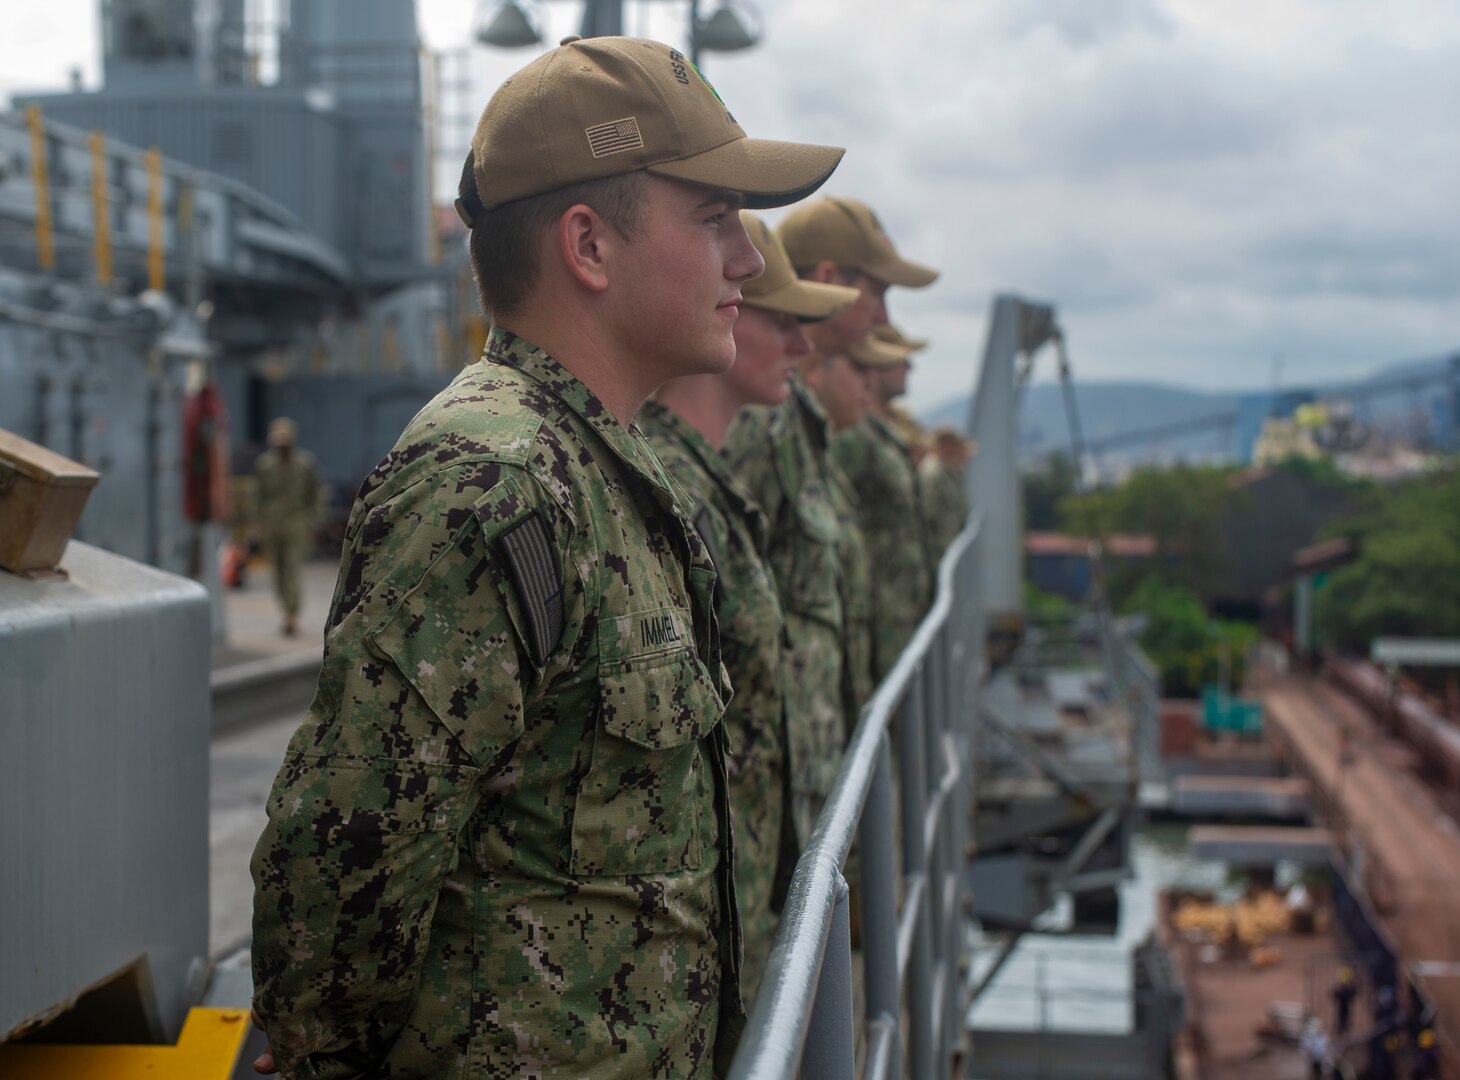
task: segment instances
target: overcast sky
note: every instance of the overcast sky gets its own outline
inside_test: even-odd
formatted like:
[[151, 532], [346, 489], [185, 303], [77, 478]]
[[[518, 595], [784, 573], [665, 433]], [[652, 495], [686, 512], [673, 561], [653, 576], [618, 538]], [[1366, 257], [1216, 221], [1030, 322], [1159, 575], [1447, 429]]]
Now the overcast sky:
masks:
[[[1460, 4], [1446, 0], [761, 0], [765, 44], [746, 53], [705, 55], [704, 70], [750, 135], [843, 144], [850, 151], [826, 191], [869, 201], [904, 254], [942, 269], [943, 278], [928, 290], [891, 290], [893, 321], [934, 343], [914, 373], [911, 403], [918, 410], [971, 388], [992, 296], [1010, 291], [1057, 306], [1078, 379], [1146, 378], [1220, 388], [1292, 385], [1369, 371], [1387, 362], [1460, 350]], [[96, 0], [6, 2], [0, 18], [0, 91], [61, 86], [78, 66], [88, 86], [97, 85]], [[461, 50], [471, 39], [472, 0], [420, 0], [420, 24], [428, 48]], [[683, 44], [682, 5], [629, 3], [627, 30]], [[473, 48], [475, 112], [501, 78], [535, 54]], [[576, 30], [577, 4], [556, 1], [544, 7], [549, 41]]]

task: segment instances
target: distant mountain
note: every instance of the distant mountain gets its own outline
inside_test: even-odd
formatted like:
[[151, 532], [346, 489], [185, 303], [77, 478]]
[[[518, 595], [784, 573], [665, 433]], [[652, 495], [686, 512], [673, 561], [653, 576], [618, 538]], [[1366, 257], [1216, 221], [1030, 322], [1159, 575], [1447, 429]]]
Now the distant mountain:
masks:
[[[1209, 392], [1154, 382], [1126, 381], [1076, 381], [1075, 396], [1086, 443], [1095, 444], [1111, 439], [1115, 443], [1100, 452], [1108, 460], [1167, 458], [1227, 458], [1241, 400], [1246, 394], [1266, 391]], [[1448, 370], [1448, 357], [1395, 363], [1361, 379], [1305, 386], [1288, 386], [1284, 390], [1312, 390], [1318, 397], [1366, 400], [1372, 417], [1401, 414], [1415, 408], [1415, 396], [1410, 390], [1376, 395], [1379, 388], [1414, 380], [1433, 379]], [[1025, 389], [1020, 407], [1021, 455], [1029, 458], [1071, 448], [1063, 392], [1057, 382], [1037, 382]], [[925, 410], [920, 417], [927, 425], [951, 424], [962, 428], [967, 422], [972, 395], [965, 395]], [[1150, 431], [1152, 436], [1138, 442], [1120, 437]], [[1440, 392], [1440, 384], [1430, 383], [1426, 396]]]

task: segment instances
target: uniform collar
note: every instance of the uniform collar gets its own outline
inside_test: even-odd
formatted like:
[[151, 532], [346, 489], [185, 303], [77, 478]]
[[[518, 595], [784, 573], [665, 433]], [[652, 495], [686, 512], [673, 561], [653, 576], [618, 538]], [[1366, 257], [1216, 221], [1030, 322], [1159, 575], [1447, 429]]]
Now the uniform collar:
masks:
[[650, 399], [641, 410], [638, 418], [648, 431], [662, 433], [665, 438], [675, 440], [694, 458], [731, 500], [742, 515], [753, 519], [763, 517], [763, 513], [743, 484], [733, 475], [725, 459], [693, 425], [662, 403]]
[[581, 418], [608, 446], [617, 456], [662, 493], [672, 498], [673, 492], [668, 476], [636, 426], [621, 424], [594, 393], [579, 379], [540, 348], [507, 330], [494, 326], [487, 337], [485, 357], [488, 361], [512, 367], [545, 389]]
[[891, 443], [907, 457], [911, 459], [911, 449], [909, 444], [898, 429], [886, 419], [873, 413], [868, 413], [866, 421], [873, 432], [879, 435], [885, 440]]

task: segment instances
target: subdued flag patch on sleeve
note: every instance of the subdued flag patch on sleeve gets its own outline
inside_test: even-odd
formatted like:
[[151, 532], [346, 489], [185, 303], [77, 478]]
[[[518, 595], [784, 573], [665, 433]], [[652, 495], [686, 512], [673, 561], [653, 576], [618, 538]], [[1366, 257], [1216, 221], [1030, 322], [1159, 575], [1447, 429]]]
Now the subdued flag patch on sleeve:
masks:
[[533, 511], [502, 534], [499, 539], [502, 551], [512, 574], [514, 587], [527, 624], [529, 653], [534, 664], [541, 669], [560, 642], [564, 626], [562, 581], [551, 533], [540, 512]]

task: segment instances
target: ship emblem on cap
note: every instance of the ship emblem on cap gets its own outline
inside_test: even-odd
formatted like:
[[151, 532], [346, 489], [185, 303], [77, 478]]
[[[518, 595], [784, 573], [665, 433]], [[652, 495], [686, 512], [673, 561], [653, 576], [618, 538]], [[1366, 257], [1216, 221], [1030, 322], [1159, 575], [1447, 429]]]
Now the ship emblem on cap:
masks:
[[696, 64], [691, 61], [690, 66], [703, 83], [723, 106], [724, 104], [723, 99], [715, 88], [703, 74]]
[[593, 157], [597, 158], [644, 147], [644, 142], [636, 117], [631, 116], [586, 128], [585, 131]]

